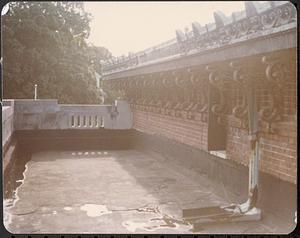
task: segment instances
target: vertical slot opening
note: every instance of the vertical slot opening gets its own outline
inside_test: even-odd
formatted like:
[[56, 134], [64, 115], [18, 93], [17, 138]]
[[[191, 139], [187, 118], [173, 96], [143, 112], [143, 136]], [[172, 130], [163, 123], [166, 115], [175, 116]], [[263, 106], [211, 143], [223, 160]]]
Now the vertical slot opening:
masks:
[[86, 116], [83, 116], [83, 126], [86, 127], [87, 126], [86, 123]]
[[101, 121], [99, 122], [101, 122], [100, 127], [104, 127], [104, 119], [105, 118], [101, 117]]
[[75, 118], [73, 114], [71, 117], [71, 127], [74, 127], [75, 125]]
[[80, 127], [80, 115], [78, 115], [77, 118], [77, 126]]
[[92, 116], [89, 116], [89, 124], [88, 124], [91, 128], [92, 126]]
[[96, 114], [95, 119], [95, 127], [98, 127], [98, 116]]

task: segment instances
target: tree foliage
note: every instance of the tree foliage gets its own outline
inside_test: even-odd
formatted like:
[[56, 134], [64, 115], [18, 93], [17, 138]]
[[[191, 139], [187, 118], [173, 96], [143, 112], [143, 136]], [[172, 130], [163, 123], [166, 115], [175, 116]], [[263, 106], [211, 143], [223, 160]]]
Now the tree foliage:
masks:
[[84, 11], [83, 3], [77, 2], [14, 2], [10, 4], [10, 11], [3, 18], [3, 32], [3, 98], [33, 98], [34, 90], [34, 84], [38, 84], [38, 98], [54, 98], [59, 100], [59, 103], [99, 103], [99, 93], [96, 88], [95, 73], [96, 69], [99, 73], [100, 67], [99, 60], [111, 57], [110, 53], [106, 48], [88, 45], [86, 41], [90, 32], [89, 24], [91, 20], [91, 15]]

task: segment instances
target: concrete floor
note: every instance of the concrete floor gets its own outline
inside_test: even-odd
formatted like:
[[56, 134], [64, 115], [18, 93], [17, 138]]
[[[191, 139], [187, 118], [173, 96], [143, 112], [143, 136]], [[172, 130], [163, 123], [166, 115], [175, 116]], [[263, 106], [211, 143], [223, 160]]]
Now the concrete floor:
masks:
[[[182, 234], [194, 232], [191, 225], [184, 223], [181, 219], [183, 208], [190, 208], [214, 205], [225, 205], [229, 203], [227, 192], [218, 186], [211, 183], [208, 179], [178, 165], [174, 164], [159, 154], [155, 153], [146, 153], [133, 150], [125, 151], [50, 151], [37, 153], [33, 155], [31, 160], [27, 163], [22, 184], [17, 190], [17, 199], [12, 206], [6, 209], [6, 215], [10, 215], [6, 225], [7, 229], [13, 233], [178, 233]], [[261, 221], [206, 225], [195, 233], [283, 233], [292, 231], [293, 224], [285, 224], [276, 216], [266, 213]]]

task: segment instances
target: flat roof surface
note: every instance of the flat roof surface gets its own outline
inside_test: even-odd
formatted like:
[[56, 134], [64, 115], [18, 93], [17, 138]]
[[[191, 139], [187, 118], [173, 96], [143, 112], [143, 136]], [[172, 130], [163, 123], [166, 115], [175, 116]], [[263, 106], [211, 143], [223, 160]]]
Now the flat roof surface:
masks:
[[8, 230], [13, 233], [144, 233], [172, 233], [183, 234], [196, 232], [197, 233], [290, 233], [294, 228], [294, 224], [283, 222], [281, 218], [271, 214], [263, 214], [262, 221], [243, 222], [203, 225], [199, 231], [193, 231], [191, 225], [182, 222], [182, 208], [195, 208], [216, 205], [227, 205], [235, 201], [229, 199], [225, 190], [209, 181], [206, 177], [195, 173], [174, 163], [170, 163], [169, 159], [155, 152], [148, 152], [133, 150], [103, 151], [84, 151], [47, 151], [35, 153], [27, 164], [22, 184], [17, 190], [17, 199], [14, 205], [5, 209], [10, 216], [6, 223]]

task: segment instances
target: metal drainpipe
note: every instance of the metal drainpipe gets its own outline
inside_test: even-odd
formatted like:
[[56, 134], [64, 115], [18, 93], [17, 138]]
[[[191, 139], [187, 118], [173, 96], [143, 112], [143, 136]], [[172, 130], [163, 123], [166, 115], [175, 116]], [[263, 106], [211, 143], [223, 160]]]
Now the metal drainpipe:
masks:
[[259, 168], [259, 141], [258, 132], [259, 134], [258, 125], [258, 115], [256, 101], [256, 97], [255, 92], [253, 86], [248, 90], [247, 97], [248, 95], [248, 112], [249, 132], [249, 136], [251, 148], [251, 151], [249, 159], [249, 188], [248, 192], [249, 196], [249, 209], [250, 209], [255, 206], [257, 201], [258, 195], [258, 190]]

